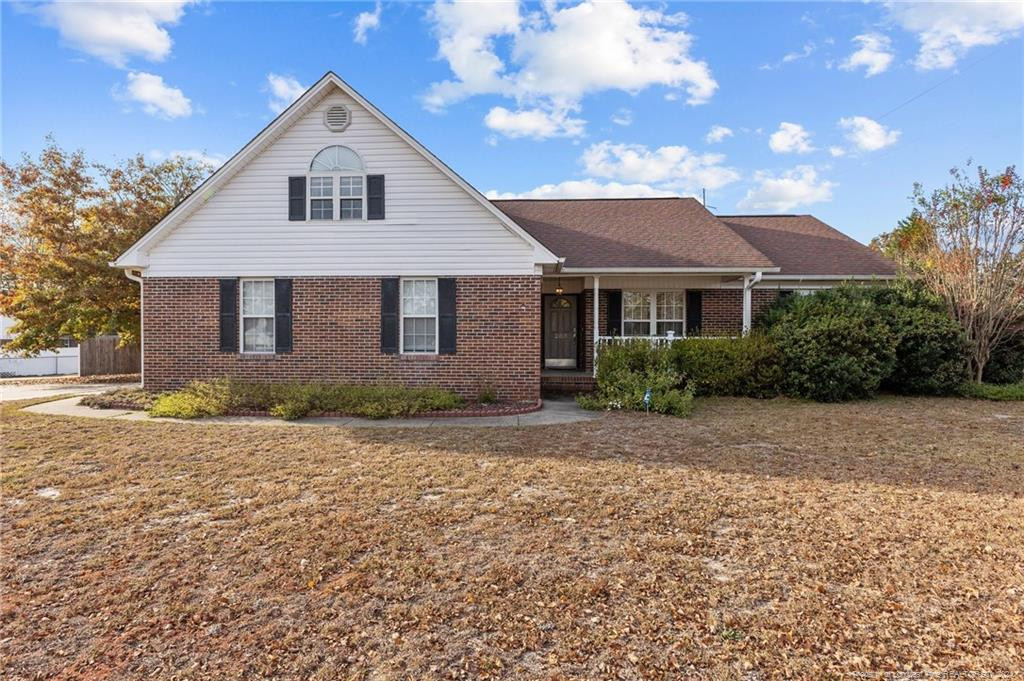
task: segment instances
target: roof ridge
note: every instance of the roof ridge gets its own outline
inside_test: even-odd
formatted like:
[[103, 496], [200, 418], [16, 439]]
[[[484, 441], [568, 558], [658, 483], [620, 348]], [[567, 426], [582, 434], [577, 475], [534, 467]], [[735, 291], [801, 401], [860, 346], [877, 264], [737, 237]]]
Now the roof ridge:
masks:
[[696, 197], [670, 196], [663, 197], [598, 197], [588, 198], [584, 197], [568, 198], [559, 198], [555, 197], [541, 198], [502, 198], [488, 199], [491, 201], [575, 201], [631, 201], [654, 200], [690, 200], [697, 201]]

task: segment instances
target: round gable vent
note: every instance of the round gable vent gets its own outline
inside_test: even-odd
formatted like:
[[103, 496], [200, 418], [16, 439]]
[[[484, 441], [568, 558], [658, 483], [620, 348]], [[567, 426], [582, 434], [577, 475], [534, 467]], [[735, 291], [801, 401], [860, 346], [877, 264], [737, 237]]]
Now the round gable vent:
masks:
[[339, 105], [328, 107], [325, 113], [325, 124], [328, 129], [335, 132], [340, 132], [346, 129], [350, 122], [350, 112], [345, 106]]

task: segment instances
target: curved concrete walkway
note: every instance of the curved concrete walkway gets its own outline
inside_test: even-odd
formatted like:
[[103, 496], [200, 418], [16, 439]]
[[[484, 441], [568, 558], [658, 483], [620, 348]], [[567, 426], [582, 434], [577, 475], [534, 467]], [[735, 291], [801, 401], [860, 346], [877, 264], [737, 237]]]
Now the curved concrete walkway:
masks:
[[602, 416], [601, 412], [589, 412], [580, 408], [571, 398], [546, 399], [539, 411], [518, 415], [479, 417], [424, 417], [376, 420], [352, 417], [310, 417], [293, 421], [264, 416], [228, 416], [189, 420], [164, 418], [152, 419], [144, 412], [113, 409], [96, 409], [79, 404], [82, 395], [48, 402], [25, 407], [24, 411], [39, 414], [125, 421], [169, 422], [206, 425], [307, 426], [330, 426], [387, 428], [464, 427], [514, 427], [565, 424], [593, 420]]

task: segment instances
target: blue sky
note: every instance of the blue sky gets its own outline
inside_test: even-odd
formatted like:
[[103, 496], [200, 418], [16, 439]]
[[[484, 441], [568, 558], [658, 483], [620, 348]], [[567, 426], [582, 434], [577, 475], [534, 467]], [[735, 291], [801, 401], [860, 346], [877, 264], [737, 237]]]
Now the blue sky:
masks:
[[707, 187], [709, 203], [720, 213], [812, 213], [862, 241], [890, 228], [911, 209], [908, 198], [916, 180], [931, 188], [945, 182], [948, 169], [969, 159], [993, 169], [1024, 162], [1024, 6], [1019, 3], [474, 3], [202, 3], [177, 1], [158, 3], [2, 4], [2, 155], [7, 161], [38, 152], [51, 132], [59, 143], [104, 163], [140, 152], [156, 159], [178, 152], [222, 161], [243, 145], [301, 90], [332, 69], [478, 188], [493, 195], [578, 196], [695, 195]]

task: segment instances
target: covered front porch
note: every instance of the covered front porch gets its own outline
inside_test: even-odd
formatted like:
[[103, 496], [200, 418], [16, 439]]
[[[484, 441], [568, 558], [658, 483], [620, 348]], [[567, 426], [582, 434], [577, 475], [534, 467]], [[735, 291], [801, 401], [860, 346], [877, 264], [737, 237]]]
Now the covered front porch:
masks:
[[781, 284], [765, 282], [759, 272], [727, 272], [685, 273], [611, 272], [575, 275], [566, 273], [546, 275], [542, 283], [541, 310], [541, 348], [542, 390], [572, 392], [593, 388], [596, 355], [602, 344], [625, 338], [644, 338], [653, 343], [667, 343], [689, 337], [734, 337], [748, 332], [754, 318], [776, 298]]

